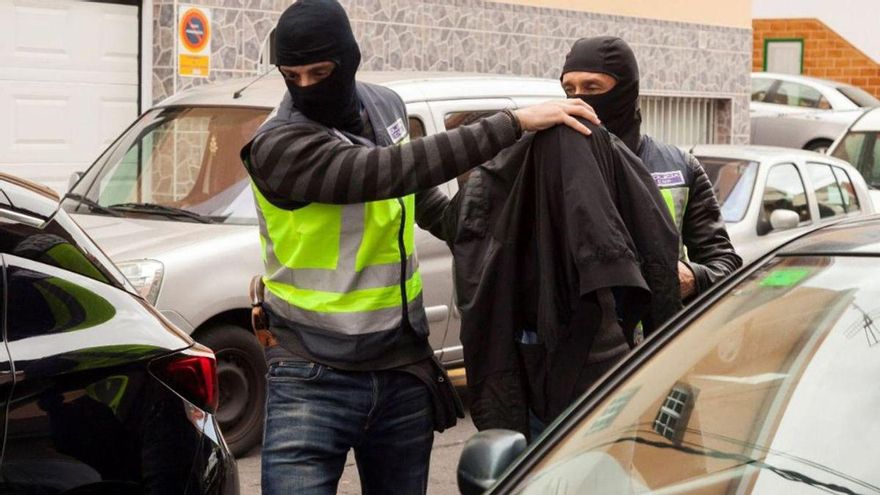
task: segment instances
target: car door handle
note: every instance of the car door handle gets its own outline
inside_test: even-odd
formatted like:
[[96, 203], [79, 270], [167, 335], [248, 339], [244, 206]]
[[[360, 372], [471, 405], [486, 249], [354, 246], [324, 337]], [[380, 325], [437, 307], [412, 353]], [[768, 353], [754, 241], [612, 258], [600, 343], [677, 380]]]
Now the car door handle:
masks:
[[429, 323], [439, 322], [446, 321], [449, 315], [449, 310], [448, 306], [444, 305], [434, 306], [426, 308], [426, 316]]

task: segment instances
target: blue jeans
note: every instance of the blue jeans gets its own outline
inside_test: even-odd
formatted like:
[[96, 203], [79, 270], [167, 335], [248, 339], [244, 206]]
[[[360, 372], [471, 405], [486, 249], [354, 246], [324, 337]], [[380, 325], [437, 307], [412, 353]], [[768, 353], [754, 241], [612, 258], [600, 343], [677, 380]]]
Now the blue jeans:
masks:
[[416, 377], [400, 371], [349, 372], [332, 369], [316, 363], [292, 361], [273, 364], [269, 367], [266, 418], [262, 455], [262, 489], [264, 494], [335, 494], [349, 450], [354, 449], [363, 494], [425, 494], [427, 486], [429, 462], [433, 441], [433, 420], [428, 388]]

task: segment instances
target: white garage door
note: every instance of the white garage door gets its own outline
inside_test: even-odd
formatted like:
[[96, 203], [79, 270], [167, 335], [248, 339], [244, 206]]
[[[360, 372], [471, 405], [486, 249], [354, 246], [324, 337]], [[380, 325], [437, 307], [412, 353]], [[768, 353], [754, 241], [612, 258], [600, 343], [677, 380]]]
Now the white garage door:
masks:
[[138, 10], [136, 6], [60, 0], [0, 0], [0, 170], [41, 182], [65, 193], [70, 172], [86, 169], [108, 143], [137, 116], [138, 89]]

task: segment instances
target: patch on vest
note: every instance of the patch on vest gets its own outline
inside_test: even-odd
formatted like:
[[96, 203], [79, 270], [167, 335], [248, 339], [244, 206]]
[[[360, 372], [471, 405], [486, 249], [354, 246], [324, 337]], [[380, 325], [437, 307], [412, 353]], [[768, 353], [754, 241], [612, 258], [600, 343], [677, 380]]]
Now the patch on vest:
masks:
[[684, 177], [681, 171], [672, 171], [668, 172], [660, 172], [651, 174], [655, 182], [658, 187], [663, 187], [682, 186], [686, 184]]
[[394, 144], [398, 143], [408, 134], [405, 126], [403, 120], [400, 118], [391, 125], [387, 127], [387, 131], [390, 137]]

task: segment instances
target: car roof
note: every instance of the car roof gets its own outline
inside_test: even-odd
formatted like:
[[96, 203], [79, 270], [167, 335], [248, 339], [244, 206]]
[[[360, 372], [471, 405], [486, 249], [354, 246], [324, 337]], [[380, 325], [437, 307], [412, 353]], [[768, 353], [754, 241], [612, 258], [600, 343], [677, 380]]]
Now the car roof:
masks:
[[[395, 90], [405, 102], [508, 97], [561, 97], [563, 93], [558, 80], [494, 75], [483, 75], [449, 72], [380, 72], [360, 71], [357, 80], [385, 86]], [[245, 78], [231, 80], [191, 89], [168, 98], [156, 106], [197, 105], [212, 105], [274, 108], [280, 101], [286, 90], [282, 77], [274, 70], [261, 79]], [[251, 83], [249, 87], [241, 92], [240, 98], [234, 98], [233, 94]]]
[[880, 255], [880, 215], [876, 214], [868, 216], [856, 218], [829, 225], [810, 232], [785, 245], [777, 254], [786, 255]]
[[812, 151], [780, 147], [752, 145], [695, 145], [690, 153], [699, 157], [710, 157], [736, 159], [761, 162], [766, 161], [801, 160], [813, 160], [820, 159], [825, 162], [829, 162], [846, 165], [846, 163], [830, 156]]
[[57, 209], [60, 198], [56, 192], [47, 187], [25, 179], [4, 173], [0, 173], [0, 207], [7, 207], [19, 213], [45, 218], [51, 217]]
[[852, 87], [851, 85], [837, 81], [819, 78], [810, 76], [787, 74], [767, 72], [752, 72], [752, 77], [770, 78], [791, 81], [798, 81], [822, 85], [834, 88], [839, 87]]
[[860, 119], [853, 124], [851, 131], [859, 132], [864, 131], [880, 131], [880, 108], [875, 108], [867, 111], [865, 113]]

